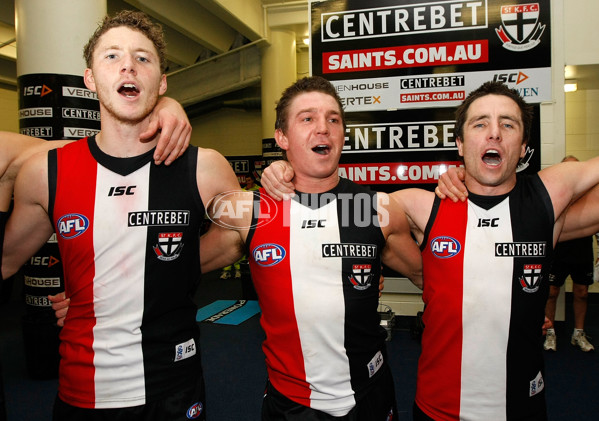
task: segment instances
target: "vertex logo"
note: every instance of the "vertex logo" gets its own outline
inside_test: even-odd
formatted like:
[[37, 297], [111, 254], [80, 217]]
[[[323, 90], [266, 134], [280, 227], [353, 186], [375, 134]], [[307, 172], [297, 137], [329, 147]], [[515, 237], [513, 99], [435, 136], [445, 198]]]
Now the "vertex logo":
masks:
[[38, 96], [43, 97], [48, 94], [49, 94], [54, 91], [45, 85], [38, 86], [40, 85], [37, 86], [30, 86], [24, 87], [24, 90], [23, 95], [26, 96]]

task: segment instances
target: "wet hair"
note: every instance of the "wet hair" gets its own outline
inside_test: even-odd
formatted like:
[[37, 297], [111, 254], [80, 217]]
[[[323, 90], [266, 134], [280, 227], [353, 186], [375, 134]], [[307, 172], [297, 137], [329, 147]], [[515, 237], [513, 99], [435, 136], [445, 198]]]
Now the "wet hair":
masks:
[[339, 106], [341, 119], [345, 127], [345, 117], [341, 100], [334, 86], [327, 80], [319, 76], [313, 76], [311, 77], [305, 77], [296, 81], [296, 82], [284, 90], [276, 107], [276, 113], [275, 130], [280, 129], [284, 134], [287, 129], [288, 112], [290, 105], [294, 98], [303, 93], [310, 92], [320, 92], [329, 95], [334, 98]]
[[513, 100], [519, 106], [523, 127], [523, 144], [527, 144], [530, 138], [533, 115], [533, 109], [531, 105], [525, 102], [519, 93], [514, 89], [510, 88], [502, 82], [496, 82], [490, 81], [484, 83], [478, 88], [470, 93], [467, 97], [457, 109], [455, 113], [456, 120], [455, 127], [455, 136], [463, 140], [463, 130], [467, 117], [467, 113], [471, 104], [477, 99], [489, 95], [503, 95]]
[[167, 65], [166, 54], [166, 43], [164, 39], [164, 34], [161, 25], [152, 21], [145, 13], [137, 11], [124, 10], [112, 16], [105, 16], [103, 20], [99, 25], [84, 48], [83, 55], [88, 68], [92, 68], [93, 54], [98, 42], [99, 38], [110, 29], [124, 26], [140, 32], [148, 38], [154, 45], [157, 51], [160, 62], [160, 69], [163, 74], [166, 72]]

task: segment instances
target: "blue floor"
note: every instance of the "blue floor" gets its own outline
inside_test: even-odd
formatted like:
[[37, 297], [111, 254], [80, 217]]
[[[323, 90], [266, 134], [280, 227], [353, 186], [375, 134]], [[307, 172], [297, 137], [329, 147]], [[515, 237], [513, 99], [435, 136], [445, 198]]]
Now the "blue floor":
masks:
[[[260, 345], [263, 338], [257, 315], [239, 325], [220, 325], [201, 323], [202, 337], [202, 354], [208, 393], [207, 398], [208, 419], [212, 421], [259, 420], [262, 394], [266, 378], [266, 373]], [[569, 337], [572, 327], [571, 322], [557, 322], [558, 349], [557, 353], [546, 353], [546, 375], [549, 417], [550, 421], [599, 420], [599, 352], [583, 353], [569, 344]], [[43, 421], [51, 419], [51, 410], [56, 391], [56, 380], [32, 380], [28, 377], [25, 362], [20, 320], [22, 307], [14, 297], [10, 301], [0, 304], [0, 357], [2, 362], [8, 421]], [[399, 414], [398, 420], [410, 420], [415, 387], [417, 361], [420, 350], [418, 341], [413, 339], [409, 329], [411, 320], [402, 318], [392, 333], [392, 338], [388, 345], [391, 364], [395, 379]], [[197, 295], [199, 305], [203, 306], [216, 300], [242, 298], [240, 282], [232, 279], [222, 281], [212, 274], [207, 276]], [[596, 338], [593, 342], [599, 346], [599, 297], [597, 293], [590, 298], [586, 329], [589, 336]], [[570, 300], [568, 295], [567, 318], [571, 317]]]

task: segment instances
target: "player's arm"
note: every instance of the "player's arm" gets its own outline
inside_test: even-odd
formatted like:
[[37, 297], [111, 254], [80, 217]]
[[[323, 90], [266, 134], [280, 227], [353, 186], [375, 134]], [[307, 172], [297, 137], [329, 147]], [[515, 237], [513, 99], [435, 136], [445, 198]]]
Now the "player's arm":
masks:
[[237, 178], [227, 160], [219, 153], [211, 149], [198, 148], [197, 181], [198, 189], [207, 213], [212, 221], [211, 225], [207, 233], [202, 236], [200, 242], [200, 257], [203, 273], [208, 272], [228, 265], [238, 260], [243, 254], [243, 243], [246, 238], [252, 216], [252, 203], [253, 193], [241, 190]]
[[538, 173], [546, 188], [551, 198], [554, 210], [554, 214], [556, 222], [560, 218], [561, 214], [573, 203], [589, 190], [599, 183], [599, 156], [585, 161], [576, 162], [572, 161], [562, 162], [543, 169]]
[[428, 222], [434, 201], [434, 193], [426, 190], [416, 188], [400, 189], [390, 194], [405, 214], [407, 218], [411, 232], [418, 244], [422, 243], [427, 222]]
[[272, 163], [263, 171], [261, 179], [261, 184], [272, 198], [276, 200], [283, 200], [293, 196], [294, 194], [294, 186], [292, 182], [294, 175], [293, 169], [290, 163], [284, 160], [280, 160]]
[[8, 211], [12, 197], [15, 179], [21, 167], [26, 160], [37, 153], [42, 152], [65, 145], [68, 141], [48, 141], [11, 132], [0, 131], [0, 211]]
[[167, 97], [160, 97], [150, 116], [149, 125], [146, 131], [139, 136], [141, 141], [148, 141], [158, 135], [158, 143], [154, 155], [154, 159], [157, 165], [163, 162], [168, 165], [183, 154], [190, 143], [192, 127], [183, 107], [175, 100]]
[[573, 239], [596, 234], [599, 230], [599, 185], [594, 187], [577, 200], [569, 207], [565, 213], [564, 223], [559, 237], [559, 241], [565, 241]]
[[232, 229], [223, 227], [213, 222], [207, 232], [200, 238], [200, 261], [203, 274], [232, 264], [240, 259], [244, 253], [244, 245], [239, 231]]
[[203, 273], [227, 266], [239, 260], [244, 255], [244, 246], [252, 221], [255, 195], [253, 191], [239, 191], [226, 192], [215, 197], [207, 207], [207, 214], [212, 222], [206, 234], [201, 237], [200, 244], [200, 257]]
[[25, 163], [18, 175], [15, 183], [14, 208], [6, 226], [3, 249], [2, 268], [2, 275], [4, 279], [14, 274], [50, 237], [54, 230], [47, 213], [48, 193], [48, 178], [47, 153], [42, 153], [34, 156]]
[[422, 264], [420, 252], [415, 241], [411, 236], [408, 221], [403, 210], [396, 200], [384, 193], [377, 193], [379, 223], [386, 237], [386, 244], [382, 254], [382, 260], [385, 265], [409, 278], [415, 285], [422, 289]]
[[198, 148], [198, 161], [196, 177], [199, 192], [203, 202], [208, 210], [211, 202], [217, 197], [227, 192], [238, 191], [242, 191], [236, 176], [227, 160], [219, 153], [213, 149]]

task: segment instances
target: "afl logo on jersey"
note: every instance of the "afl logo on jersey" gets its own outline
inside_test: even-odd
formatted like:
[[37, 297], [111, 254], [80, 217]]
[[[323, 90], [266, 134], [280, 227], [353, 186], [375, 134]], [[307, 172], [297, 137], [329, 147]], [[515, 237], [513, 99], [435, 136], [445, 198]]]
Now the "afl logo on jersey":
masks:
[[195, 419], [199, 417], [202, 414], [203, 410], [203, 405], [201, 402], [197, 402], [188, 409], [186, 415], [188, 419]]
[[75, 238], [79, 236], [85, 232], [89, 226], [89, 220], [84, 216], [80, 214], [73, 213], [65, 215], [58, 219], [57, 224], [57, 229], [58, 233], [62, 238], [67, 239], [71, 239]]
[[430, 243], [430, 247], [432, 252], [436, 257], [441, 258], [450, 258], [455, 256], [459, 253], [461, 249], [461, 245], [458, 241], [451, 237], [445, 236], [441, 236], [433, 239]]
[[252, 255], [256, 263], [261, 266], [267, 267], [276, 265], [284, 259], [286, 255], [286, 251], [282, 246], [275, 244], [268, 243], [270, 244], [263, 244], [258, 246], [252, 251]]

